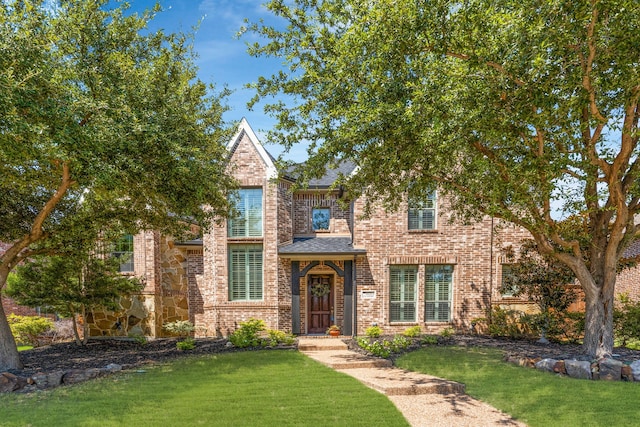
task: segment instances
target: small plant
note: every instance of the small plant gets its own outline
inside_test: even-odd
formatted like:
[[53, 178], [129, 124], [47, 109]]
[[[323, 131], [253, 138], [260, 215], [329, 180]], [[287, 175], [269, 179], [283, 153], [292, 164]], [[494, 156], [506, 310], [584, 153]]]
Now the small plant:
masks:
[[440, 336], [443, 338], [449, 338], [455, 334], [455, 330], [453, 328], [449, 327], [446, 328], [440, 332]]
[[184, 339], [176, 343], [177, 348], [181, 350], [190, 350], [195, 348], [195, 342], [192, 337], [187, 336], [195, 330], [194, 325], [190, 321], [184, 320], [179, 320], [173, 322], [165, 323], [162, 327], [166, 330], [181, 337], [184, 337]]
[[195, 341], [192, 337], [188, 337], [183, 340], [176, 343], [176, 345], [178, 349], [183, 351], [192, 350], [195, 348]]
[[418, 325], [414, 325], [416, 326], [409, 327], [402, 333], [404, 336], [412, 338], [420, 336], [422, 332], [421, 327]]
[[383, 331], [382, 330], [379, 326], [370, 326], [372, 327], [368, 327], [365, 331], [365, 335], [370, 338], [377, 338], [381, 336]]
[[131, 337], [135, 343], [136, 342], [139, 345], [143, 346], [147, 344], [148, 342], [147, 338], [143, 335], [130, 335], [130, 339]]
[[396, 335], [391, 342], [385, 339], [381, 340], [374, 340], [370, 341], [365, 338], [361, 337], [357, 339], [358, 345], [373, 355], [384, 358], [388, 358], [393, 353], [398, 353], [407, 349], [411, 344], [411, 340], [403, 336]]
[[235, 346], [240, 348], [255, 347], [262, 346], [263, 342], [259, 335], [261, 332], [266, 330], [266, 326], [265, 321], [253, 318], [251, 318], [244, 322], [240, 322], [240, 327], [229, 336], [229, 341]]
[[438, 340], [437, 336], [429, 335], [425, 335], [427, 336], [422, 337], [421, 342], [420, 340], [421, 345], [434, 345], [438, 344]]
[[271, 329], [267, 331], [268, 337], [267, 342], [267, 346], [274, 347], [280, 344], [289, 346], [294, 344], [296, 337], [292, 334], [277, 330], [271, 330]]
[[331, 334], [332, 331], [337, 331], [339, 334], [340, 330], [340, 327], [334, 324], [335, 325], [332, 325], [327, 329], [326, 334]]
[[37, 316], [19, 316], [11, 313], [8, 317], [8, 322], [12, 333], [15, 339], [18, 344], [29, 345], [36, 347], [40, 346], [40, 337], [53, 328], [53, 322], [49, 319]]
[[169, 322], [164, 324], [163, 327], [164, 329], [173, 334], [183, 337], [185, 337], [195, 330], [194, 325], [190, 321], [186, 320], [177, 320], [179, 321]]

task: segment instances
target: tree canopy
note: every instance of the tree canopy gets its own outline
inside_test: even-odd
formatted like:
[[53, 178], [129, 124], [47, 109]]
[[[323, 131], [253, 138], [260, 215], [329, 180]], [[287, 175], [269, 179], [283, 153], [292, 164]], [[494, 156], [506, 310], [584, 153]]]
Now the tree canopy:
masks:
[[[637, 4], [630, 0], [593, 0], [581, 2], [522, 0], [431, 1], [427, 2], [348, 0], [273, 0], [266, 7], [282, 20], [275, 27], [256, 22], [246, 28], [267, 39], [249, 46], [250, 54], [282, 57], [288, 67], [255, 83], [256, 100], [280, 94], [289, 95], [294, 101], [270, 104], [266, 109], [279, 119], [272, 137], [290, 147], [299, 142], [310, 142], [306, 176], [319, 175], [327, 165], [348, 158], [357, 164], [358, 172], [339, 183], [354, 196], [364, 196], [369, 206], [382, 205], [393, 210], [408, 194], [420, 198], [436, 187], [449, 201], [457, 219], [468, 221], [487, 215], [502, 218], [529, 230], [541, 253], [552, 256], [571, 268], [584, 289], [586, 300], [585, 352], [602, 357], [613, 349], [612, 309], [617, 260], [639, 231], [633, 220], [640, 207], [638, 143], [638, 100], [640, 96], [640, 15], [635, 12]], [[583, 215], [589, 245], [584, 246], [560, 221], [571, 214]]]
[[[142, 228], [151, 228], [178, 236], [194, 221], [204, 227], [228, 213], [227, 192], [235, 183], [225, 172], [227, 154], [224, 144], [231, 135], [222, 119], [225, 91], [219, 92], [197, 79], [190, 36], [149, 30], [147, 25], [160, 10], [159, 6], [140, 15], [128, 13], [126, 3], [118, 4], [104, 0], [14, 1], [0, 1], [0, 195], [0, 240], [10, 245], [0, 257], [0, 290], [5, 284], [8, 273], [20, 262], [36, 254], [58, 252], [80, 238], [94, 240], [104, 230], [133, 233]], [[0, 312], [0, 368], [17, 368], [20, 364], [4, 313]]]

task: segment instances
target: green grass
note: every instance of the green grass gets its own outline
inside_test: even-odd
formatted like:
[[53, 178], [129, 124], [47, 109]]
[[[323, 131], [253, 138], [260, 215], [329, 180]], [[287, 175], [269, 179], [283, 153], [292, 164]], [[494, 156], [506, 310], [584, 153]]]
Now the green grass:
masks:
[[334, 371], [294, 351], [259, 351], [224, 354], [213, 356], [187, 358], [149, 369], [144, 373], [126, 372], [70, 387], [63, 387], [43, 392], [0, 396], [0, 426], [137, 426], [302, 426], [330, 425], [335, 426], [407, 426], [406, 421], [392, 403], [383, 395], [366, 387], [352, 377]]
[[502, 352], [494, 349], [447, 347], [432, 347], [404, 355], [397, 360], [397, 366], [411, 370], [421, 372], [464, 383], [468, 394], [492, 405], [533, 427], [541, 426], [637, 426], [640, 422], [640, 413], [638, 409], [639, 383], [614, 382], [579, 380], [538, 371], [534, 369], [520, 367], [502, 361]]

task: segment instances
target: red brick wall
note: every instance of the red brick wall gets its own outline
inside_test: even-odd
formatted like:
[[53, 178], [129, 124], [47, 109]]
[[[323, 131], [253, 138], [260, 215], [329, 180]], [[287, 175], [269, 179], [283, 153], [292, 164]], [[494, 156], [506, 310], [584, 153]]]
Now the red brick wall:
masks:
[[[280, 307], [277, 246], [278, 239], [287, 240], [287, 231], [279, 229], [277, 219], [279, 210], [283, 216], [287, 214], [287, 201], [279, 200], [278, 195], [283, 193], [286, 188], [280, 187], [268, 178], [266, 165], [247, 134], [243, 133], [232, 151], [230, 170], [239, 182], [240, 187], [261, 187], [263, 191], [263, 238], [228, 238], [226, 223], [216, 226], [208, 233], [203, 236], [204, 256], [204, 270], [201, 280], [197, 280], [197, 290], [201, 295], [203, 303], [202, 314], [194, 316], [198, 326], [203, 327], [210, 331], [218, 331], [224, 335], [236, 329], [241, 321], [245, 321], [252, 317], [264, 320], [270, 329], [284, 328], [279, 323], [279, 313], [286, 312], [286, 304]], [[229, 243], [240, 243], [263, 244], [263, 301], [228, 301], [228, 247]], [[283, 296], [282, 301], [287, 301], [287, 297]]]

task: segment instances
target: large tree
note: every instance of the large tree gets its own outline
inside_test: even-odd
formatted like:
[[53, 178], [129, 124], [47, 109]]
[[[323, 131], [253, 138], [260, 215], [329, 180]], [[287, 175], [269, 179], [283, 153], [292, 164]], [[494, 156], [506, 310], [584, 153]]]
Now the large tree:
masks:
[[[489, 214], [528, 229], [542, 254], [550, 255], [570, 267], [582, 285], [586, 298], [585, 352], [600, 357], [613, 352], [613, 301], [617, 261], [638, 232], [633, 219], [639, 208], [638, 101], [640, 94], [640, 17], [634, 0], [469, 0], [465, 1], [273, 0], [266, 6], [281, 19], [275, 25], [253, 24], [248, 28], [267, 40], [249, 46], [250, 54], [283, 57], [288, 67], [255, 83], [258, 99], [278, 94], [290, 95], [291, 100], [266, 107], [280, 119], [274, 134], [288, 146], [301, 142], [311, 142], [307, 173], [316, 174], [326, 165], [347, 157], [357, 163], [358, 172], [341, 183], [353, 194], [389, 208], [397, 207], [406, 192], [424, 194], [434, 187], [449, 198], [459, 219], [468, 220]], [[585, 247], [562, 228], [558, 219], [573, 213], [585, 215], [589, 245]]]
[[[128, 13], [125, 4], [118, 6], [104, 0], [16, 1], [0, 1], [0, 240], [10, 245], [0, 257], [0, 289], [5, 286], [9, 272], [21, 262], [37, 254], [63, 252], [76, 240], [96, 238], [106, 229], [134, 233], [141, 228], [152, 228], [178, 236], [191, 223], [209, 224], [211, 218], [224, 216], [228, 212], [227, 193], [234, 183], [225, 173], [227, 129], [222, 120], [223, 95], [197, 79], [189, 36], [148, 30], [147, 24], [160, 10], [156, 8], [141, 15]], [[21, 363], [4, 313], [0, 306], [0, 370], [20, 367]]]

